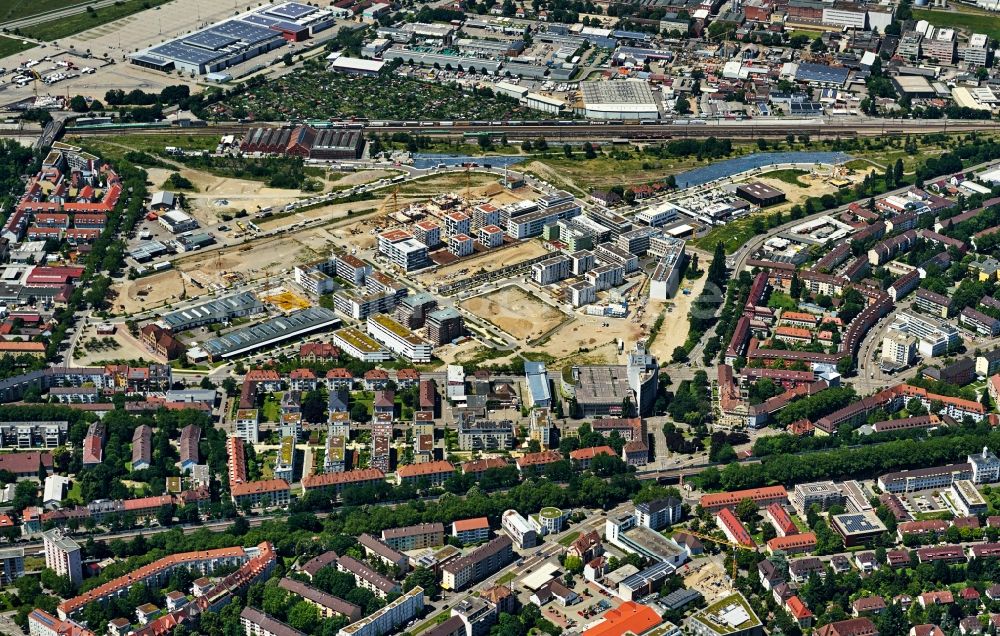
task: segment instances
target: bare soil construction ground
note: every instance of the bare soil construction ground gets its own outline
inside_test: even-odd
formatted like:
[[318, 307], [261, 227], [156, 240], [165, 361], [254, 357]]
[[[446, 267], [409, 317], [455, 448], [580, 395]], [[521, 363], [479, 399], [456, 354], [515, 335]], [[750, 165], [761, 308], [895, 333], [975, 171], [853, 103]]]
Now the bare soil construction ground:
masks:
[[491, 323], [518, 339], [524, 341], [540, 337], [561, 323], [566, 317], [561, 311], [546, 304], [517, 286], [510, 286], [490, 293], [465, 300], [461, 303], [462, 307]]
[[500, 268], [544, 255], [547, 251], [540, 241], [526, 241], [519, 244], [493, 251], [483, 252], [481, 256], [463, 259], [453, 264], [439, 268], [432, 272], [416, 276], [417, 280], [426, 285], [438, 284], [460, 276], [459, 272], [466, 270], [473, 273], [493, 271]]
[[[704, 288], [707, 277], [703, 276], [695, 281], [681, 280], [676, 297], [666, 302], [652, 300], [647, 304], [645, 312], [646, 332], [651, 328], [660, 312], [672, 306], [672, 310], [667, 312], [662, 325], [655, 340], [650, 346], [650, 351], [661, 361], [670, 360], [672, 353], [676, 347], [683, 345], [689, 332], [689, 325], [688, 314], [694, 301], [701, 293]], [[690, 294], [683, 294], [683, 289], [690, 289]]]

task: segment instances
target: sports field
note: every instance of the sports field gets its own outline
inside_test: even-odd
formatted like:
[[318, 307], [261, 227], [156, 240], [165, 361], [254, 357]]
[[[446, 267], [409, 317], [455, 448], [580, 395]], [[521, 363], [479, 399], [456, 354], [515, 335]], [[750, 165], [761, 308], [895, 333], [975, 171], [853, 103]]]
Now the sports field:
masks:
[[913, 9], [913, 18], [919, 20], [926, 20], [934, 26], [962, 29], [969, 33], [984, 33], [994, 40], [1000, 39], [1000, 16], [976, 10], [963, 6], [960, 10], [943, 10]]

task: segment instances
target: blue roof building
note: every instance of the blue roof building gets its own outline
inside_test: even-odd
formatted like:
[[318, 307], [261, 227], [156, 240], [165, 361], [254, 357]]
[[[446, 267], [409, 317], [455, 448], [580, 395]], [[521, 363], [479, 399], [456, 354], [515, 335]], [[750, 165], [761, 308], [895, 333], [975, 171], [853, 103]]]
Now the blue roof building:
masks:
[[529, 361], [525, 363], [525, 373], [532, 406], [545, 407], [551, 407], [552, 401], [550, 386], [544, 362]]

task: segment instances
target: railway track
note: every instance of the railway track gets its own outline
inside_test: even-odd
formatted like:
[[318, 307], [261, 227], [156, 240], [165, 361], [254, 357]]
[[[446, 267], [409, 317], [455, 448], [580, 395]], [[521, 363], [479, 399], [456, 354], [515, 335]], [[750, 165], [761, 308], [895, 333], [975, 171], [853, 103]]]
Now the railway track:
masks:
[[[729, 123], [722, 122], [699, 125], [683, 124], [595, 124], [553, 125], [532, 123], [473, 125], [451, 122], [446, 127], [437, 122], [412, 122], [416, 124], [367, 126], [365, 132], [408, 133], [437, 138], [473, 137], [486, 134], [519, 138], [545, 137], [549, 139], [568, 141], [658, 140], [662, 139], [715, 137], [736, 139], [785, 138], [788, 134], [807, 135], [812, 138], [844, 138], [951, 132], [998, 131], [998, 122], [982, 120], [951, 121], [881, 120], [846, 122], [793, 123], [776, 120], [761, 120]], [[117, 136], [130, 133], [157, 136], [184, 135], [242, 135], [255, 126], [279, 127], [288, 123], [260, 123], [256, 124], [217, 124], [200, 127], [167, 127], [145, 128], [131, 127], [67, 128], [65, 134], [79, 136]]]

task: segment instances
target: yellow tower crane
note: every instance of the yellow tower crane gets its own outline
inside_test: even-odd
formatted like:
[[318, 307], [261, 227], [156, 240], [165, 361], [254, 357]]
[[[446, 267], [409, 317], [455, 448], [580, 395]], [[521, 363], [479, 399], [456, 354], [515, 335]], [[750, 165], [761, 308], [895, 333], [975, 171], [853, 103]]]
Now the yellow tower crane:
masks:
[[689, 534], [702, 540], [710, 541], [720, 545], [724, 545], [732, 548], [732, 569], [730, 581], [730, 589], [734, 588], [735, 584], [737, 565], [737, 561], [736, 554], [737, 550], [743, 550], [757, 553], [759, 550], [759, 546], [750, 547], [742, 544], [736, 543], [723, 539], [685, 529], [683, 532]]

